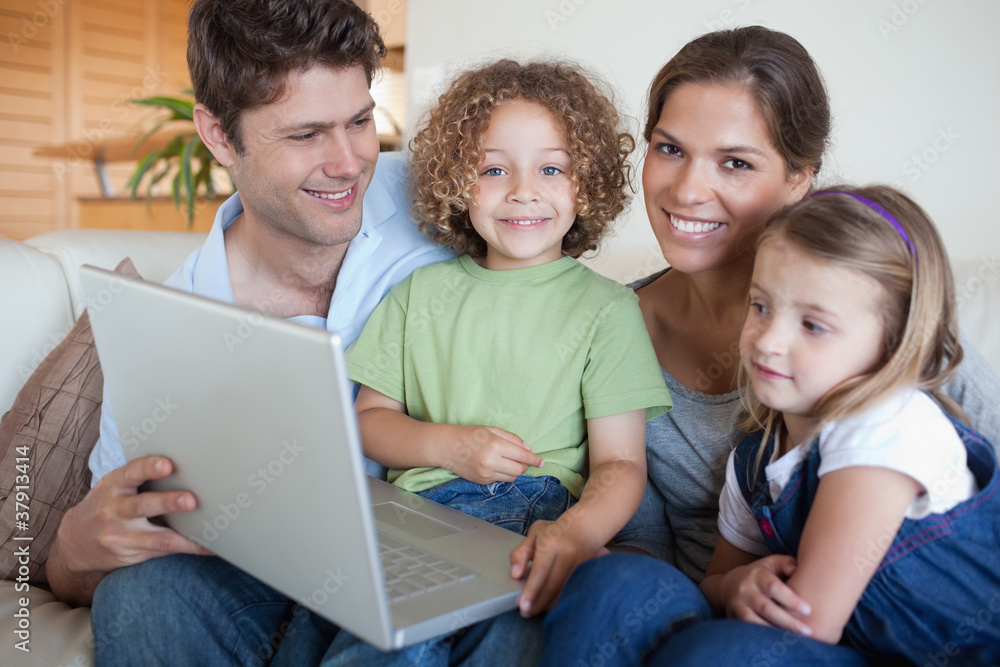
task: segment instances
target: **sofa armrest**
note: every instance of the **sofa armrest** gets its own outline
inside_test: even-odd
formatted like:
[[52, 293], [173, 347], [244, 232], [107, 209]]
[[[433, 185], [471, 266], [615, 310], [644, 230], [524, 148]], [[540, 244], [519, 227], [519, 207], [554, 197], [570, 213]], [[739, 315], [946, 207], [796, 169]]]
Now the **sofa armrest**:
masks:
[[0, 311], [3, 315], [4, 326], [0, 327], [0, 396], [0, 415], [8, 411], [20, 389], [35, 369], [66, 335], [75, 319], [64, 272], [55, 258], [25, 244], [7, 239], [0, 239]]

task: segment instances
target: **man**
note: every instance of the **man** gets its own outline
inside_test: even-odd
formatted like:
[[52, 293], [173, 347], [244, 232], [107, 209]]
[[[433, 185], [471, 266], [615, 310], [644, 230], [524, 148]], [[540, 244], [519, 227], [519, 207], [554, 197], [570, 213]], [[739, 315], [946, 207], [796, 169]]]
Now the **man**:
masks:
[[[195, 0], [190, 13], [188, 59], [196, 99], [195, 126], [206, 145], [231, 174], [239, 192], [221, 207], [207, 240], [166, 284], [265, 313], [338, 331], [348, 344], [354, 340], [382, 295], [416, 267], [451, 256], [420, 235], [408, 215], [404, 164], [394, 156], [379, 157], [369, 86], [386, 51], [373, 19], [348, 0]], [[57, 597], [75, 604], [94, 604], [93, 620], [98, 661], [148, 665], [155, 658], [167, 664], [262, 664], [275, 655], [294, 664], [317, 662], [337, 629], [286, 599], [177, 533], [149, 520], [165, 513], [195, 509], [196, 500], [191, 492], [140, 492], [142, 483], [171, 475], [172, 462], [159, 456], [136, 459], [126, 464], [110, 404], [105, 403], [100, 440], [90, 462], [96, 482], [84, 500], [65, 515], [48, 561], [49, 582]]]

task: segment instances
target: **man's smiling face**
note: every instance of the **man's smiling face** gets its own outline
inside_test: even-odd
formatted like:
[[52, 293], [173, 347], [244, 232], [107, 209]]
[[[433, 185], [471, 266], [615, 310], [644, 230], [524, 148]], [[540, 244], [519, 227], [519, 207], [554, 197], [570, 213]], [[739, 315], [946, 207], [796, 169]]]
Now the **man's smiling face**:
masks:
[[349, 242], [361, 229], [363, 196], [372, 178], [379, 151], [379, 146], [372, 114], [374, 106], [364, 69], [360, 66], [337, 70], [316, 66], [306, 70], [289, 73], [283, 94], [276, 102], [243, 112], [240, 125], [244, 154], [231, 153], [230, 169], [249, 221], [268, 228], [275, 233], [297, 237], [314, 244], [332, 246]]

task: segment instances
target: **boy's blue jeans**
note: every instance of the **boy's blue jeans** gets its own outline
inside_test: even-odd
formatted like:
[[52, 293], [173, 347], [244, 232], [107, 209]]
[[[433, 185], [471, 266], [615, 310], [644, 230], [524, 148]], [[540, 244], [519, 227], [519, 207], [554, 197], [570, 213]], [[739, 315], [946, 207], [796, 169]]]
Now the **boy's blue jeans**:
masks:
[[498, 482], [482, 485], [459, 478], [420, 492], [421, 496], [522, 535], [526, 534], [531, 524], [537, 520], [554, 521], [572, 505], [574, 499], [567, 489], [553, 476], [535, 477], [521, 476], [511, 482]]
[[[500, 652], [493, 656], [494, 664], [534, 665], [539, 658], [541, 650], [540, 632], [542, 622], [537, 618], [525, 620], [512, 611], [495, 619], [476, 624], [452, 636], [433, 639], [393, 652], [383, 652], [343, 630], [338, 634], [322, 662], [325, 667], [356, 665], [387, 667], [418, 665], [444, 667], [458, 663], [457, 647], [467, 634], [481, 633], [484, 625], [502, 624], [512, 632], [507, 646], [497, 647]], [[554, 477], [522, 477], [510, 482], [500, 482], [482, 485], [462, 479], [457, 479], [424, 491], [419, 495], [502, 527], [524, 534], [535, 520], [555, 520], [572, 505], [574, 499], [567, 489]]]

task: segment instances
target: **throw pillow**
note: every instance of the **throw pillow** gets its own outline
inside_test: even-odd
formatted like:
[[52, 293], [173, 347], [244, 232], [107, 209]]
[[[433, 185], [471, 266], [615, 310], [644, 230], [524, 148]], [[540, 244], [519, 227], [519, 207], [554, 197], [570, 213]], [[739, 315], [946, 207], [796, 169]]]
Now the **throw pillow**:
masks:
[[[0, 578], [35, 585], [47, 585], [45, 564], [63, 514], [80, 501], [90, 488], [89, 456], [98, 439], [103, 389], [103, 378], [87, 313], [84, 312], [64, 339], [37, 368], [19, 392], [11, 409], [0, 421]], [[127, 257], [114, 270], [127, 277], [140, 278], [131, 261]]]

